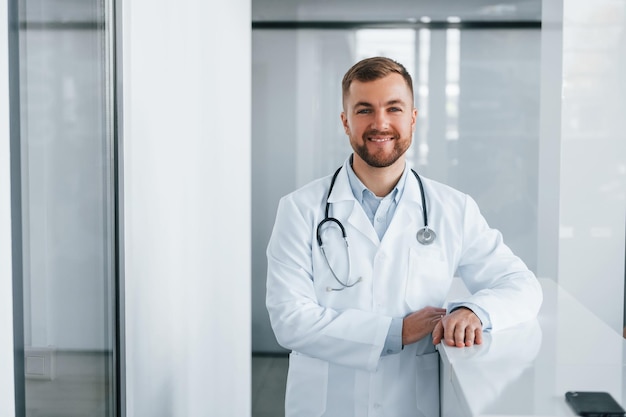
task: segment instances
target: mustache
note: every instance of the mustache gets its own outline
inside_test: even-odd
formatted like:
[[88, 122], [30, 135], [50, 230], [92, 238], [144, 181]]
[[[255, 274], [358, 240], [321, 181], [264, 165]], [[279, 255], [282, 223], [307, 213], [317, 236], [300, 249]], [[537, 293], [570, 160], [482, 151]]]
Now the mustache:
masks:
[[368, 137], [373, 136], [390, 136], [394, 139], [398, 139], [399, 137], [398, 133], [394, 130], [387, 130], [383, 131], [375, 129], [371, 129], [364, 132], [362, 137], [365, 139]]

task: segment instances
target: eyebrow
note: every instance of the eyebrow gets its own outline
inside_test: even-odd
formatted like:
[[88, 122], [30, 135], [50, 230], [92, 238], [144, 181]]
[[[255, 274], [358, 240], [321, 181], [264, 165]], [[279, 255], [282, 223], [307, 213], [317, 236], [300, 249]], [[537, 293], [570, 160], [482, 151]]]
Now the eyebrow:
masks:
[[[406, 105], [406, 104], [403, 100], [399, 99], [393, 99], [385, 103], [385, 106], [398, 105]], [[372, 103], [361, 101], [356, 103], [354, 107], [360, 107], [358, 106], [367, 107], [373, 107]]]

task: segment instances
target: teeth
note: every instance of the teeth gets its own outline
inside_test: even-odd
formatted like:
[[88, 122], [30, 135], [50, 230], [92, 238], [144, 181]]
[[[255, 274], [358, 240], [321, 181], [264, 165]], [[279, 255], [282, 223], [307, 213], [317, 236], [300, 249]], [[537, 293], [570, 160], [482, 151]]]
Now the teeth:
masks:
[[370, 138], [371, 141], [376, 142], [381, 142], [388, 141], [391, 139], [387, 138]]

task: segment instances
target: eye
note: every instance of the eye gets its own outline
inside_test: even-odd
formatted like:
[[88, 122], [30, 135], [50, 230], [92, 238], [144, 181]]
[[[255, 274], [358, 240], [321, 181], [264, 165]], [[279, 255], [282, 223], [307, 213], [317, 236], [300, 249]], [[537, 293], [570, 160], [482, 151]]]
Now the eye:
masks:
[[367, 114], [371, 113], [371, 109], [363, 108], [358, 110], [357, 109], [356, 114]]
[[389, 108], [389, 111], [392, 112], [401, 112], [402, 110], [401, 108], [397, 107], [393, 107]]

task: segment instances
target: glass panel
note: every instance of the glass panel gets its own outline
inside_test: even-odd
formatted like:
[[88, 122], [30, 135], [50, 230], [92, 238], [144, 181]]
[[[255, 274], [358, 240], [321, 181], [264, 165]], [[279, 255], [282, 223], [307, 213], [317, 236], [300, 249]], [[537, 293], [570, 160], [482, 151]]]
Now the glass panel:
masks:
[[274, 221], [279, 198], [310, 181], [333, 172], [352, 151], [341, 124], [341, 80], [346, 70], [359, 59], [376, 55], [385, 55], [402, 62], [413, 75], [415, 100], [419, 113], [412, 147], [407, 153], [408, 164], [425, 176], [448, 184], [474, 196], [491, 226], [502, 230], [506, 243], [536, 271], [539, 112], [540, 80], [540, 30], [489, 30], [425, 29], [314, 30], [254, 30], [252, 41], [252, 313], [252, 345], [253, 357], [252, 416], [283, 415], [287, 356], [274, 337], [265, 306], [266, 248]]
[[252, 340], [254, 352], [282, 352], [273, 336], [264, 302], [266, 263], [265, 252], [280, 197], [314, 179], [332, 173], [350, 153], [351, 149], [340, 122], [341, 102], [341, 80], [346, 70], [359, 59], [375, 55], [387, 55], [403, 63], [412, 72], [416, 103], [419, 113], [413, 145], [407, 154], [407, 162], [424, 176], [446, 183], [471, 195], [476, 199], [490, 225], [502, 231], [505, 241], [532, 269], [536, 269], [539, 113], [540, 75], [540, 30], [381, 29], [355, 30], [303, 30], [253, 30], [252, 165], [252, 274]]
[[333, 172], [350, 153], [351, 149], [340, 122], [341, 102], [341, 80], [346, 70], [359, 59], [375, 55], [386, 55], [403, 63], [413, 76], [416, 105], [419, 113], [413, 144], [407, 153], [407, 163], [425, 176], [448, 184], [473, 196], [491, 225], [501, 230], [507, 243], [535, 271], [536, 264], [540, 71], [540, 31], [528, 30], [389, 29], [347, 30], [254, 30], [252, 50], [252, 274], [252, 416], [283, 415], [287, 356], [274, 338], [265, 305], [266, 248], [273, 224], [279, 198], [310, 181]]
[[114, 353], [115, 337], [114, 302], [115, 266], [113, 156], [112, 122], [111, 19], [110, 4], [105, 0], [20, 0], [20, 75], [23, 217], [25, 379], [27, 416], [114, 416]]

